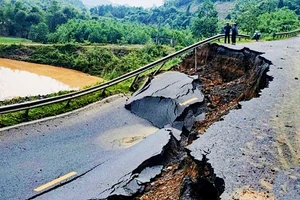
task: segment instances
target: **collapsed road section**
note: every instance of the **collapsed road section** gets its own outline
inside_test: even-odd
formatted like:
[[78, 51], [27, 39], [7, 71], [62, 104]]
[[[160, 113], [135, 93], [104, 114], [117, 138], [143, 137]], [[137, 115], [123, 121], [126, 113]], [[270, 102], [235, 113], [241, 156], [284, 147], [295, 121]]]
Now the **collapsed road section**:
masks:
[[236, 50], [213, 44], [198, 49], [196, 55], [192, 53], [186, 56], [180, 65], [173, 68], [174, 72], [167, 72], [156, 77], [147, 85], [135, 94], [126, 104], [126, 108], [139, 116], [148, 120], [171, 135], [171, 139], [161, 152], [160, 157], [153, 162], [145, 162], [132, 172], [128, 177], [139, 176], [136, 172], [142, 172], [149, 167], [159, 169], [160, 172], [144, 181], [136, 180], [134, 186], [134, 190], [128, 188], [133, 179], [122, 181], [112, 187], [107, 199], [180, 199], [217, 200], [224, 191], [227, 183], [220, 177], [216, 176], [212, 165], [208, 162], [207, 155], [210, 151], [201, 151], [202, 158], [195, 159], [186, 147], [203, 134], [210, 125], [219, 120], [232, 109], [240, 108], [239, 102], [259, 96], [260, 90], [266, 87], [271, 79], [267, 74], [271, 62], [259, 56], [263, 53], [252, 51], [247, 48]]
[[[188, 122], [192, 116], [188, 116], [183, 112], [192, 105], [197, 104], [197, 110], [192, 115], [196, 117], [202, 113], [206, 112], [204, 95], [201, 91], [201, 80], [196, 76], [188, 76], [182, 73], [176, 72], [168, 72], [157, 76], [146, 86], [134, 95], [127, 103], [125, 107], [135, 114], [152, 122], [157, 127], [162, 128], [168, 125], [177, 127], [181, 130], [183, 125], [190, 129], [189, 125], [193, 124]], [[179, 120], [178, 118], [183, 115], [184, 120]]]

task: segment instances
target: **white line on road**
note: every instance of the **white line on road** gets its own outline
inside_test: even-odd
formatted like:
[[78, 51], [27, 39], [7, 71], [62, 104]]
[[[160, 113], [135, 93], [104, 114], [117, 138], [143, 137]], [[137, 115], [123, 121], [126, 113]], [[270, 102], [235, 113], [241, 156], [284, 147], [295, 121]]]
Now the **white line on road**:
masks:
[[186, 105], [197, 100], [199, 98], [194, 98], [190, 99], [182, 103], [180, 103], [180, 106]]
[[56, 184], [62, 182], [62, 181], [67, 179], [77, 174], [77, 172], [71, 172], [61, 177], [47, 183], [39, 187], [34, 189], [35, 192], [39, 192]]

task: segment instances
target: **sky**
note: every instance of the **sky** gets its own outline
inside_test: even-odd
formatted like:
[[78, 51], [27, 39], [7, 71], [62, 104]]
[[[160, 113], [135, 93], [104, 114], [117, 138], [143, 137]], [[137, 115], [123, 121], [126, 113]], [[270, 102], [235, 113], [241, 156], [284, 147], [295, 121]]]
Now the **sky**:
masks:
[[159, 6], [163, 4], [163, 0], [148, 0], [150, 1], [146, 0], [110, 0], [111, 2], [122, 5], [127, 4], [131, 6], [141, 6], [147, 8], [152, 7], [154, 5]]

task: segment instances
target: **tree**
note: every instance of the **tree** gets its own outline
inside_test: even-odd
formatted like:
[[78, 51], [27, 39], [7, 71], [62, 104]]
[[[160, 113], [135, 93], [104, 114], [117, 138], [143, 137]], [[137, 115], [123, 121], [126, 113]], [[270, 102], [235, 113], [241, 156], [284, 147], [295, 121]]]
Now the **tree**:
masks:
[[201, 6], [199, 8], [198, 13], [198, 17], [197, 17], [192, 25], [192, 32], [194, 36], [202, 38], [204, 37], [208, 37], [212, 36], [216, 34], [218, 29], [218, 13], [216, 10], [214, 5], [211, 0], [205, 0]]
[[40, 42], [44, 43], [47, 42], [47, 37], [49, 33], [48, 26], [44, 23], [42, 22], [35, 26], [36, 25], [32, 25], [30, 29], [29, 35], [29, 39], [30, 39], [35, 42]]
[[29, 13], [26, 18], [26, 21], [31, 25], [35, 25], [43, 21], [43, 19], [41, 15], [37, 13]]
[[50, 32], [54, 32], [58, 26], [67, 22], [67, 19], [64, 14], [60, 11], [56, 12], [55, 13], [48, 16], [48, 24], [49, 30]]
[[280, 8], [284, 7], [284, 5], [283, 0], [279, 0], [277, 7]]
[[289, 9], [294, 10], [299, 17], [300, 20], [300, 0], [289, 0], [291, 1], [287, 1], [287, 5], [286, 5]]
[[5, 31], [5, 21], [4, 10], [1, 6], [0, 9], [0, 32], [3, 34]]
[[22, 37], [27, 37], [28, 29], [26, 20], [27, 14], [25, 11], [21, 10], [19, 10], [15, 15], [14, 19], [15, 21], [14, 25], [15, 27], [16, 35]]
[[237, 19], [240, 29], [244, 31], [248, 34], [253, 34], [256, 30], [259, 23], [257, 19], [257, 18], [260, 14], [261, 11], [253, 4], [248, 4], [247, 9], [248, 7], [248, 10], [239, 15], [238, 19]]
[[282, 32], [294, 30], [298, 28], [300, 24], [299, 25], [298, 17], [295, 12], [290, 10], [285, 7], [284, 8], [276, 10], [275, 12], [269, 13], [265, 13], [259, 16], [257, 19], [259, 23], [258, 29], [263, 33], [267, 33]]

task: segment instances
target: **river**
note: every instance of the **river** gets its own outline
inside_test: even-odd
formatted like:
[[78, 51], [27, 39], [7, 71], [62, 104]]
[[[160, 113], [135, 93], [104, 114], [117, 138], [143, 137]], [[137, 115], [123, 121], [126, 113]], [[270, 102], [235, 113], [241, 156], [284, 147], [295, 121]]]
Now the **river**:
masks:
[[38, 64], [31, 63], [0, 58], [0, 102], [6, 99], [10, 99], [14, 97], [21, 97], [39, 95], [43, 95], [57, 92], [65, 90], [76, 90], [84, 88], [84, 87], [93, 85], [103, 80], [101, 78], [93, 76], [74, 70], [58, 67], [46, 65]]

